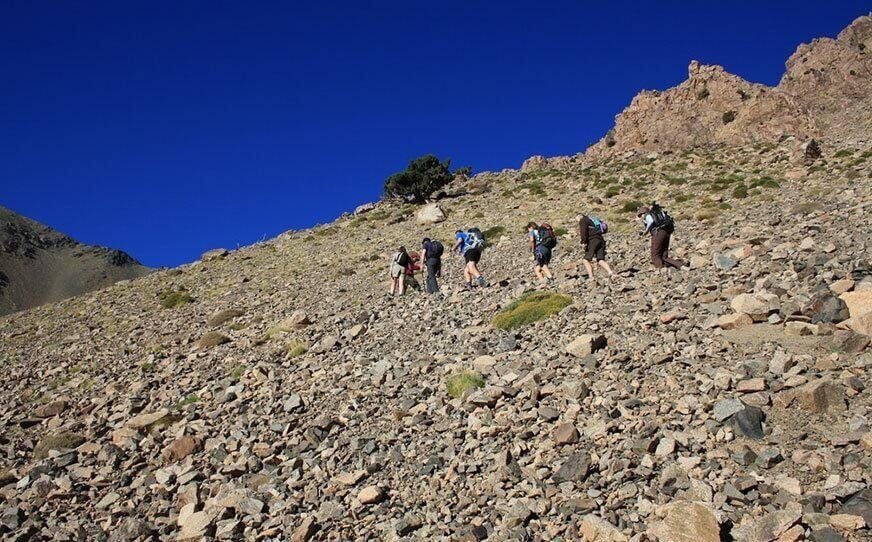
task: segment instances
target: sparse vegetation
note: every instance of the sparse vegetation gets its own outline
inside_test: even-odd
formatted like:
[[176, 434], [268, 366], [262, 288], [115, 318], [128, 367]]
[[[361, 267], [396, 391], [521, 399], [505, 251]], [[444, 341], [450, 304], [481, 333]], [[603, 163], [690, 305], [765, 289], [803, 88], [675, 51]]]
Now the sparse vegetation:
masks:
[[450, 171], [450, 159], [442, 161], [432, 154], [428, 154], [410, 161], [407, 167], [404, 171], [391, 175], [384, 183], [384, 193], [386, 197], [399, 199], [410, 202], [417, 203], [423, 202], [433, 193], [446, 185], [454, 178], [455, 174], [469, 174], [469, 168], [462, 168], [454, 172]]
[[565, 295], [548, 292], [535, 292], [525, 294], [497, 314], [493, 321], [493, 326], [500, 329], [509, 330], [524, 326], [550, 316], [559, 312], [572, 303], [572, 299]]
[[288, 357], [294, 358], [305, 354], [308, 350], [306, 344], [300, 341], [291, 341], [287, 346], [286, 350]]
[[160, 291], [157, 295], [161, 306], [165, 309], [174, 309], [194, 301], [193, 297], [183, 289], [179, 288], [180, 289], [167, 289]]
[[734, 198], [741, 199], [748, 197], [748, 187], [743, 184], [738, 184], [733, 188], [732, 195]]
[[236, 367], [233, 370], [228, 376], [229, 379], [233, 381], [238, 381], [246, 371], [247, 367], [241, 364]]
[[499, 238], [503, 236], [506, 230], [504, 226], [497, 225], [482, 231], [485, 239], [488, 244], [495, 243]]
[[544, 185], [541, 181], [533, 180], [535, 181], [530, 181], [523, 184], [519, 185], [519, 189], [528, 191], [530, 195], [537, 196], [543, 196], [546, 194]]
[[722, 121], [724, 125], [728, 124], [734, 121], [736, 117], [737, 112], [732, 110], [724, 113], [723, 113], [722, 117]]
[[697, 98], [700, 100], [706, 99], [710, 94], [709, 90], [705, 87], [697, 93]]
[[605, 195], [607, 198], [611, 198], [619, 194], [620, 192], [620, 187], [614, 185], [609, 187], [606, 191]]
[[446, 380], [446, 390], [449, 396], [453, 398], [458, 398], [464, 395], [469, 390], [482, 387], [486, 384], [484, 380], [479, 374], [469, 371], [465, 371], [451, 376]]
[[643, 206], [642, 202], [638, 200], [633, 199], [625, 202], [621, 208], [622, 211], [626, 213], [631, 213], [629, 212], [635, 213], [639, 208]]

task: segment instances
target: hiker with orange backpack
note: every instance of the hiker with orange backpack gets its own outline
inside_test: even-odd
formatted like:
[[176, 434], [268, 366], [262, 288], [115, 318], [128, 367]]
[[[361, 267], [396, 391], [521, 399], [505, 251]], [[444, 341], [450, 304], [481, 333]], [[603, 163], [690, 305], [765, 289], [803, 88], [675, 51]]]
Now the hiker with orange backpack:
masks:
[[608, 226], [606, 222], [592, 215], [583, 215], [579, 222], [579, 228], [582, 247], [585, 252], [583, 262], [589, 279], [594, 280], [594, 263], [603, 268], [612, 277], [614, 273], [605, 259], [606, 255], [606, 243], [604, 235], [608, 232]]
[[549, 267], [552, 256], [552, 251], [557, 243], [557, 239], [552, 227], [546, 223], [539, 225], [532, 221], [527, 224], [529, 247], [535, 263], [534, 268], [535, 275], [542, 282], [547, 282], [553, 280], [553, 276]]

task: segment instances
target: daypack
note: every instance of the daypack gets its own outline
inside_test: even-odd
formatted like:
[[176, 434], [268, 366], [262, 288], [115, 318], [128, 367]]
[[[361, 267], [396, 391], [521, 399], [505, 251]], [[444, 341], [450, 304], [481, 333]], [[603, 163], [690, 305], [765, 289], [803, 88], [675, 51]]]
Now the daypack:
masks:
[[669, 216], [667, 212], [658, 205], [653, 205], [650, 212], [653, 222], [652, 229], [655, 228], [660, 229], [669, 233], [674, 233], [674, 221], [671, 216]]
[[444, 248], [441, 242], [437, 240], [431, 240], [428, 245], [427, 256], [429, 258], [440, 258], [443, 254]]
[[537, 228], [537, 232], [539, 240], [539, 244], [549, 249], [553, 249], [557, 244], [557, 238], [550, 224], [544, 223]]
[[409, 255], [405, 252], [397, 252], [394, 257], [392, 261], [405, 268], [408, 264], [410, 260]]
[[466, 232], [467, 234], [467, 244], [468, 248], [482, 248], [485, 243], [485, 239], [483, 234], [480, 229], [475, 227], [470, 229]]
[[600, 234], [608, 233], [608, 225], [605, 221], [598, 218], [592, 215], [587, 216], [593, 225], [594, 229], [598, 230]]

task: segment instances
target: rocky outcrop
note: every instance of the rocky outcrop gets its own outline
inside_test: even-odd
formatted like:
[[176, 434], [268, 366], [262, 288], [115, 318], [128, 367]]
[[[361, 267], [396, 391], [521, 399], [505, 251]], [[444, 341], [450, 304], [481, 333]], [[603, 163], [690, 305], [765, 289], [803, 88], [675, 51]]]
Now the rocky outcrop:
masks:
[[786, 71], [779, 85], [774, 87], [749, 82], [725, 71], [723, 67], [692, 61], [688, 69], [688, 80], [666, 91], [644, 91], [637, 95], [626, 109], [616, 117], [614, 128], [585, 154], [593, 158], [618, 155], [628, 152], [672, 151], [715, 144], [742, 145], [763, 142], [776, 142], [790, 136], [802, 141], [814, 138], [845, 144], [856, 144], [868, 141], [872, 126], [872, 17], [864, 16], [857, 19], [835, 39], [823, 38], [800, 46], [787, 62]]

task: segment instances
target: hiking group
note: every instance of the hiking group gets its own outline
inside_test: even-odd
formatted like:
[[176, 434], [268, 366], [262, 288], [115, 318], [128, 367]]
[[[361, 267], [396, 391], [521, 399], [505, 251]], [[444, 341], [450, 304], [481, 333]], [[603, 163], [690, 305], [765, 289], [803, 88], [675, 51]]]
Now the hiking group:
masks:
[[[422, 240], [420, 254], [416, 252], [409, 253], [404, 246], [400, 247], [391, 260], [390, 271], [391, 282], [390, 295], [403, 295], [408, 284], [417, 289], [414, 273], [422, 268], [421, 261], [426, 271], [426, 292], [431, 295], [439, 291], [438, 280], [441, 276], [444, 247], [439, 240], [426, 237]], [[643, 228], [639, 236], [650, 236], [650, 258], [655, 269], [670, 268], [678, 269], [685, 266], [685, 262], [669, 257], [669, 247], [675, 224], [671, 216], [656, 202], [638, 210], [637, 217]], [[610, 277], [616, 275], [606, 260], [606, 235], [609, 231], [607, 222], [593, 215], [581, 215], [578, 226], [582, 249], [584, 253], [582, 262], [589, 279], [593, 280], [596, 267], [603, 269]], [[486, 282], [478, 266], [485, 246], [485, 236], [480, 229], [474, 227], [464, 230], [457, 230], [452, 251], [464, 257], [463, 275], [467, 289], [485, 286]], [[551, 224], [530, 222], [526, 226], [528, 247], [534, 263], [533, 272], [540, 282], [546, 284], [555, 279], [549, 267], [553, 251], [557, 245], [558, 239]]]

